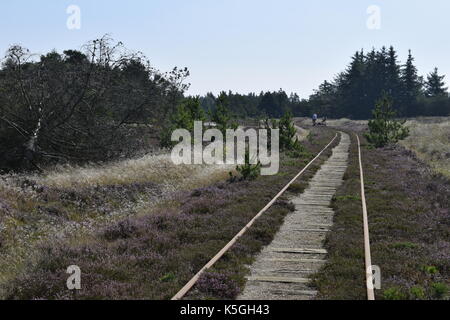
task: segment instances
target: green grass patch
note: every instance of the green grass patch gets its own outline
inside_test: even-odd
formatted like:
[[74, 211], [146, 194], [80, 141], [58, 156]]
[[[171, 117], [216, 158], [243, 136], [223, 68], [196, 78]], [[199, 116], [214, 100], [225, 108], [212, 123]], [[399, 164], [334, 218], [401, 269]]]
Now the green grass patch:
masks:
[[333, 197], [333, 201], [361, 201], [361, 197], [358, 195], [344, 195], [342, 196], [337, 196]]
[[392, 244], [391, 243], [391, 247], [395, 249], [415, 249], [419, 247], [418, 244], [417, 244], [410, 242], [397, 242]]

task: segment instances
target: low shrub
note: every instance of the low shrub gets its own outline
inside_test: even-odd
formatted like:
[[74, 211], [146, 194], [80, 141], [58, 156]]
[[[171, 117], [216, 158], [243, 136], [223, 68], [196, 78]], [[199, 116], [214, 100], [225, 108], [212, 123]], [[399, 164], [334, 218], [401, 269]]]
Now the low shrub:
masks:
[[196, 285], [196, 289], [202, 294], [209, 296], [220, 297], [224, 299], [232, 299], [240, 293], [240, 289], [238, 285], [230, 276], [226, 274], [216, 273], [206, 273], [201, 276]]
[[242, 180], [253, 180], [260, 176], [261, 172], [261, 163], [259, 162], [256, 164], [251, 164], [250, 161], [250, 156], [248, 150], [246, 150], [245, 159], [245, 163], [242, 165], [236, 167], [237, 172], [239, 172]]
[[383, 295], [384, 299], [389, 300], [406, 300], [407, 298], [407, 296], [400, 288], [396, 287], [392, 287], [394, 288], [390, 288], [384, 291]]
[[422, 268], [424, 272], [430, 275], [433, 275], [438, 273], [438, 269], [434, 266], [425, 266]]
[[426, 298], [426, 294], [424, 289], [423, 288], [419, 286], [416, 286], [410, 289], [410, 293], [412, 297], [413, 298], [417, 300], [422, 300]]
[[432, 289], [433, 297], [437, 298], [438, 299], [442, 299], [446, 297], [449, 292], [449, 287], [444, 283], [433, 283], [431, 287]]

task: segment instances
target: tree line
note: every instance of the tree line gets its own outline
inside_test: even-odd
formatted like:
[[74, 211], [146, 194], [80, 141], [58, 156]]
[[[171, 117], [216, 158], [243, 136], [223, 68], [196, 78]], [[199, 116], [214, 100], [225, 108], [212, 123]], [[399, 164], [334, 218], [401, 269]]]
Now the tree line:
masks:
[[121, 42], [116, 42], [106, 36], [100, 39], [89, 42], [80, 50], [67, 50], [62, 53], [53, 51], [44, 55], [35, 55], [24, 47], [16, 45], [9, 48], [0, 68], [0, 162], [0, 169], [39, 169], [40, 164], [47, 163], [100, 161], [113, 159], [125, 154], [142, 140], [143, 129], [163, 127], [181, 99], [188, 87], [184, 82], [189, 73], [187, 69], [175, 69], [165, 74], [153, 68], [147, 58], [141, 53], [128, 51]]
[[106, 36], [89, 42], [79, 50], [53, 51], [43, 55], [37, 55], [18, 45], [9, 47], [0, 67], [0, 170], [40, 169], [42, 165], [65, 162], [80, 163], [109, 160], [132, 155], [134, 151], [148, 144], [150, 134], [163, 145], [169, 146], [171, 129], [190, 126], [193, 120], [214, 121], [220, 129], [237, 126], [236, 119], [279, 119], [288, 114], [308, 117], [315, 113], [332, 118], [369, 119], [377, 101], [384, 95], [388, 95], [397, 114], [404, 117], [424, 115], [429, 116], [450, 116], [450, 103], [444, 81], [437, 68], [425, 78], [419, 76], [411, 51], [404, 65], [399, 62], [394, 48], [356, 52], [347, 68], [331, 81], [324, 81], [309, 99], [302, 99], [295, 93], [288, 94], [283, 90], [245, 94], [222, 92], [217, 97], [211, 93], [201, 97], [186, 97], [188, 70], [175, 68], [169, 72], [162, 72], [154, 68], [142, 53], [127, 50], [123, 44]]
[[[450, 116], [450, 102], [444, 80], [444, 76], [439, 74], [437, 67], [425, 77], [419, 76], [417, 68], [414, 63], [414, 58], [410, 50], [404, 65], [399, 62], [396, 50], [391, 46], [388, 50], [385, 46], [379, 50], [373, 49], [366, 53], [362, 50], [357, 52], [352, 56], [351, 61], [344, 71], [339, 73], [333, 80], [323, 82], [308, 99], [300, 99], [298, 95], [294, 93], [288, 94], [282, 90], [271, 92], [251, 93], [246, 95], [230, 92], [222, 92], [230, 102], [231, 111], [238, 117], [280, 117], [285, 111], [290, 111], [296, 116], [311, 116], [314, 112], [331, 118], [369, 119], [377, 101], [386, 94], [390, 97], [394, 108], [398, 116], [404, 117], [427, 116]], [[206, 110], [214, 108], [215, 96], [209, 93], [201, 99], [202, 107]]]

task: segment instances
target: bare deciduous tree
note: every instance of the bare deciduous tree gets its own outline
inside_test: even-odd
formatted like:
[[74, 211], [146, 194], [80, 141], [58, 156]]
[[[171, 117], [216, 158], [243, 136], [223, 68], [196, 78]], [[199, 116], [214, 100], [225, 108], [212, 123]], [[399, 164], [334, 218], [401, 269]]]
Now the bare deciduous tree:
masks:
[[189, 73], [186, 69], [180, 70], [176, 68], [169, 73], [163, 74], [153, 68], [142, 53], [128, 51], [121, 42], [115, 43], [107, 36], [84, 45], [83, 52], [71, 50], [66, 51], [62, 54], [51, 52], [40, 57], [17, 45], [11, 47], [8, 51], [0, 72], [0, 149], [5, 156], [0, 165], [7, 168], [36, 167], [38, 162], [51, 160], [81, 161], [109, 159], [124, 151], [131, 143], [127, 125], [131, 123], [162, 125], [183, 95], [188, 86], [184, 82]]

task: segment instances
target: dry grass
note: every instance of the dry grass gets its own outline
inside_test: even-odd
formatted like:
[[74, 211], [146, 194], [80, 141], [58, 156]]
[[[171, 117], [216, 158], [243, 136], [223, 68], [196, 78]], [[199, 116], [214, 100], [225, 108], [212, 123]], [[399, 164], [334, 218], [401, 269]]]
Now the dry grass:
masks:
[[435, 170], [449, 177], [450, 177], [450, 118], [419, 118], [407, 121], [406, 125], [410, 128], [410, 136], [401, 143], [404, 147], [413, 152], [423, 161], [430, 165]]
[[57, 241], [76, 236], [77, 242], [82, 242], [104, 226], [125, 217], [134, 216], [157, 207], [167, 200], [175, 193], [196, 188], [200, 188], [227, 179], [229, 171], [235, 168], [225, 165], [205, 166], [185, 165], [175, 166], [171, 161], [169, 153], [110, 163], [103, 166], [93, 165], [82, 167], [66, 166], [47, 171], [40, 175], [0, 175], [0, 297], [2, 296], [3, 284], [16, 276], [23, 268], [26, 262], [34, 261], [36, 248], [48, 241]]
[[204, 176], [209, 176], [219, 172], [227, 172], [233, 168], [229, 166], [179, 165], [175, 165], [171, 160], [170, 154], [155, 155], [149, 155], [135, 159], [129, 159], [101, 166], [95, 165], [80, 167], [62, 166], [38, 176], [30, 176], [29, 179], [33, 180], [42, 185], [60, 188], [76, 188], [92, 186], [119, 185], [150, 182], [161, 184], [169, 183], [179, 188], [181, 184], [188, 184]]
[[[415, 153], [417, 157], [432, 167], [435, 171], [450, 177], [450, 117], [420, 117], [411, 119], [406, 122], [406, 126], [410, 129], [410, 136], [399, 143], [405, 148]], [[359, 132], [363, 132], [367, 130], [368, 120], [353, 120], [345, 119], [327, 120], [328, 126], [348, 130]], [[307, 118], [297, 118], [296, 123], [305, 127], [311, 127], [311, 119]]]
[[351, 129], [357, 131], [361, 131], [367, 129], [368, 120], [352, 120], [344, 118], [343, 119], [333, 120], [328, 120], [327, 122], [329, 126], [334, 127], [340, 127], [346, 129]]
[[[329, 127], [338, 128], [346, 130], [351, 130], [360, 132], [366, 130], [368, 122], [367, 120], [352, 120], [344, 118], [342, 119], [327, 119], [327, 126]], [[294, 120], [297, 125], [303, 128], [308, 128], [312, 127], [312, 121], [310, 118], [306, 118], [295, 118]]]
[[297, 131], [297, 136], [299, 141], [302, 142], [307, 140], [309, 135], [311, 131], [303, 128], [296, 125], [295, 126], [295, 127]]

